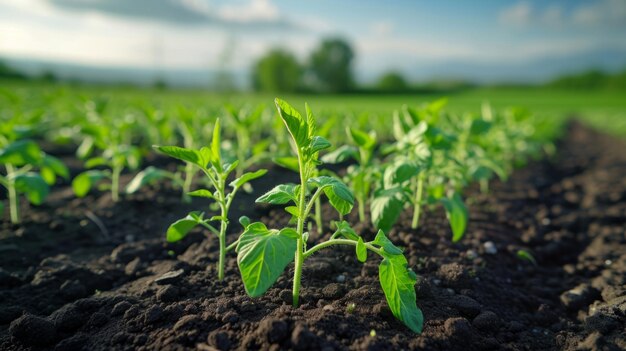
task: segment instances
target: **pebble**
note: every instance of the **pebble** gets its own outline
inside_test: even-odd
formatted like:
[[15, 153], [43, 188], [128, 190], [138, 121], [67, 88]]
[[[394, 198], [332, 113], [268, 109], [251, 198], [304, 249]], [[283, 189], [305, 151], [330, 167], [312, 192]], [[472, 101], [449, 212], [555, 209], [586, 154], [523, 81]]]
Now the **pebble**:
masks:
[[302, 324], [297, 324], [294, 328], [291, 335], [291, 342], [293, 349], [298, 350], [317, 349], [318, 339], [316, 335], [309, 331], [307, 327]]
[[476, 316], [472, 322], [472, 325], [477, 329], [483, 331], [494, 331], [499, 329], [500, 319], [494, 312], [490, 311], [483, 311]]
[[450, 304], [465, 316], [472, 318], [476, 317], [481, 311], [482, 307], [480, 303], [470, 297], [463, 295], [456, 295], [449, 298], [448, 300]]
[[157, 305], [152, 305], [144, 314], [144, 320], [145, 324], [152, 324], [162, 319], [163, 317], [163, 309]]
[[177, 269], [179, 270], [167, 272], [156, 279], [155, 278], [155, 283], [158, 285], [164, 285], [173, 284], [179, 281], [184, 274], [185, 273], [184, 269]]
[[163, 302], [170, 302], [175, 301], [178, 297], [180, 293], [180, 291], [178, 287], [170, 285], [166, 285], [157, 290], [156, 295], [157, 300]]
[[115, 316], [120, 315], [126, 312], [132, 305], [130, 302], [126, 301], [123, 301], [119, 302], [115, 305], [114, 306], [111, 312], [112, 315]]
[[498, 251], [495, 245], [492, 241], [488, 241], [483, 244], [483, 246], [486, 254], [494, 255], [497, 254]]
[[63, 283], [60, 287], [59, 291], [63, 297], [64, 297], [69, 301], [78, 299], [84, 297], [88, 295], [86, 287], [77, 280], [68, 280]]
[[445, 321], [444, 324], [445, 333], [450, 337], [459, 340], [464, 340], [466, 341], [471, 338], [472, 334], [472, 329], [470, 324], [468, 320], [464, 318], [456, 317], [454, 318], [450, 318]]
[[138, 257], [128, 263], [125, 267], [125, 274], [129, 276], [133, 276], [137, 274], [139, 270], [141, 263], [141, 259]]
[[466, 251], [466, 257], [470, 260], [472, 260], [478, 258], [478, 254], [475, 250], [471, 250], [471, 249]]
[[211, 346], [211, 350], [228, 350], [231, 348], [232, 342], [228, 333], [224, 331], [216, 330], [208, 334], [207, 340], [207, 344]]
[[87, 315], [79, 310], [75, 304], [69, 304], [62, 307], [51, 314], [49, 318], [55, 326], [57, 330], [65, 332], [71, 332], [76, 330], [80, 328], [87, 320]]
[[328, 299], [336, 299], [340, 297], [344, 294], [344, 290], [342, 286], [336, 283], [330, 283], [323, 288], [322, 291], [323, 296]]
[[342, 274], [341, 274], [336, 277], [336, 281], [339, 283], [344, 283], [346, 280], [346, 276]]
[[264, 319], [259, 326], [259, 330], [261, 334], [265, 334], [269, 343], [280, 343], [289, 336], [289, 326], [287, 322], [283, 320], [277, 319]]
[[599, 297], [599, 292], [594, 288], [587, 284], [580, 284], [574, 288], [565, 292], [560, 295], [560, 299], [562, 303], [568, 310], [573, 311], [577, 311], [588, 306], [592, 302]]

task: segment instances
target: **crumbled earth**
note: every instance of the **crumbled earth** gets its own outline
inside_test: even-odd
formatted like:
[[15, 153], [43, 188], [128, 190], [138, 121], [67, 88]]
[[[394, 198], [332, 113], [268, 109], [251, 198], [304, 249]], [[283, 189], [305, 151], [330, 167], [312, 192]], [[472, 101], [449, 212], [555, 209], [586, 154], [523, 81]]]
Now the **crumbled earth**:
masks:
[[[159, 349], [242, 350], [253, 349], [352, 350], [626, 350], [626, 143], [574, 123], [569, 127], [553, 159], [531, 162], [527, 167], [517, 170], [507, 182], [492, 182], [489, 195], [469, 188], [471, 221], [463, 241], [454, 244], [442, 209], [427, 210], [417, 231], [411, 230], [408, 210], [388, 236], [404, 249], [411, 267], [421, 276], [415, 290], [426, 320], [423, 333], [417, 336], [392, 317], [377, 280], [379, 259], [371, 256], [365, 264], [358, 263], [352, 248], [321, 252], [305, 262], [300, 308], [291, 308], [291, 274], [284, 274], [265, 296], [252, 299], [244, 293], [233, 252], [229, 254], [224, 282], [216, 280], [217, 241], [198, 230], [177, 244], [166, 243], [163, 234], [169, 223], [192, 209], [207, 208], [204, 201], [181, 205], [178, 193], [163, 183], [113, 204], [105, 192], [75, 200], [66, 184], [60, 184], [47, 204], [37, 208], [24, 205], [25, 224], [14, 227], [3, 220], [0, 229], [0, 350], [150, 350]], [[234, 209], [229, 243], [240, 229], [236, 219], [244, 214], [274, 226], [284, 225], [289, 218], [278, 207], [251, 207], [254, 198], [278, 182], [294, 180], [294, 174], [271, 168], [270, 175], [253, 183], [254, 193], [242, 194]], [[350, 220], [368, 240], [374, 236], [374, 229], [351, 214]], [[520, 248], [532, 254], [537, 264], [517, 256]], [[328, 238], [328, 227], [319, 236], [314, 229], [310, 241]], [[334, 219], [331, 209], [325, 206], [325, 214]]]

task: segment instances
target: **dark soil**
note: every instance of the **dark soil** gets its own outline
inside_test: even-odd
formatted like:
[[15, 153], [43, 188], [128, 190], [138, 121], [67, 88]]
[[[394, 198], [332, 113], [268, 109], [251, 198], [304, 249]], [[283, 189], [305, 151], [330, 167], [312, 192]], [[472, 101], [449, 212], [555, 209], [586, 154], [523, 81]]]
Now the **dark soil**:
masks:
[[[306, 261], [300, 308], [291, 308], [291, 276], [285, 273], [263, 298], [247, 298], [238, 274], [234, 253], [230, 253], [224, 282], [216, 280], [217, 241], [198, 230], [178, 244], [166, 244], [163, 234], [169, 223], [190, 211], [207, 207], [204, 201], [181, 205], [178, 192], [164, 185], [142, 191], [114, 205], [106, 192], [75, 200], [67, 185], [60, 185], [44, 206], [23, 208], [25, 224], [12, 227], [5, 218], [0, 228], [0, 350], [216, 349], [381, 350], [624, 350], [626, 344], [626, 143], [573, 123], [558, 148], [559, 154], [551, 161], [536, 162], [516, 172], [507, 183], [493, 182], [489, 196], [470, 188], [467, 195], [474, 196], [468, 233], [459, 244], [450, 243], [451, 234], [441, 209], [426, 212], [417, 231], [410, 230], [409, 212], [388, 236], [397, 244], [404, 246], [410, 265], [421, 276], [415, 290], [426, 320], [422, 335], [415, 335], [392, 317], [377, 280], [378, 259], [371, 257], [365, 265], [358, 262], [351, 248], [323, 252]], [[255, 194], [242, 193], [233, 210], [230, 243], [240, 229], [236, 219], [243, 214], [273, 225], [284, 224], [287, 218], [279, 208], [250, 206], [256, 196], [277, 183], [295, 179], [293, 174], [272, 168], [269, 175], [254, 183]], [[354, 214], [349, 219], [366, 238], [375, 232], [368, 223], [359, 223]], [[520, 248], [532, 253], [538, 265], [516, 256]], [[327, 234], [311, 236], [312, 241], [328, 238]]]

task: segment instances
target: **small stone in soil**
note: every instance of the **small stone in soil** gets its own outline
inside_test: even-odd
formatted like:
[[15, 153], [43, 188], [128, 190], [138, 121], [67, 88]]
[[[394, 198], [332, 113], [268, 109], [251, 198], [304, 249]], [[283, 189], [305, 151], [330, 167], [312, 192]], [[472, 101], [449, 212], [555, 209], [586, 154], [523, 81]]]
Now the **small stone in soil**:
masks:
[[492, 241], [488, 241], [483, 244], [483, 246], [486, 254], [494, 255], [497, 254], [498, 251], [495, 245]]
[[80, 328], [87, 321], [88, 315], [80, 311], [75, 304], [69, 304], [62, 307], [56, 311], [51, 314], [49, 318], [53, 323], [57, 330], [65, 332], [71, 332]]
[[447, 319], [444, 323], [445, 333], [450, 337], [459, 340], [467, 340], [471, 338], [472, 334], [472, 328], [468, 320], [464, 318], [456, 317]]
[[112, 315], [115, 316], [120, 315], [126, 312], [132, 305], [130, 302], [126, 301], [123, 301], [119, 302], [115, 305], [114, 306], [111, 312]]
[[129, 262], [125, 267], [125, 274], [129, 276], [133, 276], [137, 274], [139, 270], [141, 263], [141, 259], [138, 257]]
[[317, 341], [317, 336], [308, 330], [306, 326], [302, 324], [297, 324], [293, 330], [291, 336], [291, 342], [293, 349], [300, 350], [315, 349], [319, 348]]
[[280, 343], [289, 336], [289, 326], [287, 322], [283, 320], [277, 319], [264, 319], [259, 326], [259, 333], [266, 335], [267, 339], [270, 343]]
[[495, 313], [491, 311], [483, 311], [474, 318], [472, 325], [476, 328], [482, 331], [494, 331], [498, 329], [500, 321], [499, 317]]
[[449, 303], [465, 316], [472, 318], [478, 315], [482, 308], [481, 304], [475, 300], [467, 296], [461, 295], [456, 295], [448, 299]]
[[457, 263], [448, 263], [450, 264], [445, 264], [439, 267], [437, 274], [441, 279], [445, 286], [456, 288], [464, 288], [468, 284], [469, 280], [468, 276], [465, 271], [463, 267]]
[[158, 285], [162, 285], [173, 284], [179, 281], [182, 276], [183, 276], [185, 272], [184, 269], [179, 269], [179, 270], [168, 272], [155, 279], [155, 283]]
[[231, 343], [230, 337], [227, 332], [218, 330], [210, 332], [207, 338], [207, 344], [218, 350], [229, 350], [231, 347], [232, 341]]
[[92, 315], [87, 324], [88, 325], [94, 327], [100, 327], [106, 324], [109, 320], [108, 316], [103, 313], [97, 312]]
[[46, 346], [52, 344], [56, 337], [56, 329], [53, 323], [46, 319], [29, 314], [25, 314], [11, 323], [9, 329], [10, 334], [16, 339], [23, 343], [23, 344], [37, 346]]
[[63, 297], [64, 297], [68, 300], [75, 300], [87, 296], [87, 290], [84, 285], [77, 280], [71, 280], [73, 281], [68, 280], [63, 283], [60, 288], [59, 291]]
[[560, 297], [561, 301], [566, 308], [571, 311], [577, 311], [589, 305], [594, 300], [599, 297], [599, 292], [594, 288], [587, 284], [580, 284], [574, 288], [563, 293]]
[[170, 302], [175, 301], [178, 297], [180, 293], [179, 288], [175, 286], [169, 285], [167, 285], [160, 288], [159, 289], [156, 294], [156, 297], [158, 301], [166, 302]]
[[342, 296], [344, 292], [344, 290], [342, 286], [336, 283], [332, 283], [327, 285], [322, 289], [322, 293], [325, 298], [330, 299], [336, 299]]
[[163, 309], [157, 305], [154, 305], [148, 309], [144, 314], [144, 320], [145, 324], [152, 324], [162, 319], [163, 317]]

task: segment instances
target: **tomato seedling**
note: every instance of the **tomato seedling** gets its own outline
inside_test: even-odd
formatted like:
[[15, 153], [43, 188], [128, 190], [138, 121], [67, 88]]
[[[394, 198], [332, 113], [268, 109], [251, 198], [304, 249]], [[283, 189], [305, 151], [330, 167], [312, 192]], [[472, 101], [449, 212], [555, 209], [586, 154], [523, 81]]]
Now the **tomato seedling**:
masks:
[[[226, 253], [236, 247], [238, 241], [226, 246], [226, 235], [229, 222], [228, 215], [232, 202], [238, 190], [250, 181], [263, 176], [267, 171], [263, 169], [243, 174], [229, 183], [232, 190], [227, 193], [227, 180], [229, 176], [237, 167], [238, 161], [230, 163], [223, 161], [221, 152], [220, 122], [218, 118], [215, 124], [210, 147], [205, 146], [199, 149], [192, 149], [175, 146], [155, 146], [156, 150], [171, 157], [178, 159], [198, 167], [205, 175], [212, 189], [199, 189], [192, 191], [187, 195], [207, 198], [212, 200], [219, 206], [220, 214], [209, 218], [204, 218], [204, 212], [196, 211], [190, 213], [185, 217], [171, 224], [167, 230], [166, 237], [169, 242], [175, 242], [184, 238], [194, 227], [201, 225], [217, 236], [219, 241], [218, 280], [224, 279], [225, 257]], [[210, 222], [219, 222], [219, 229], [215, 228]]]
[[407, 268], [407, 261], [401, 250], [397, 247], [380, 230], [373, 241], [365, 242], [344, 220], [336, 224], [337, 229], [330, 239], [307, 249], [308, 233], [304, 231], [306, 221], [317, 199], [323, 195], [327, 197], [332, 207], [342, 215], [349, 213], [354, 206], [354, 197], [346, 185], [338, 179], [330, 176], [314, 176], [320, 151], [327, 149], [331, 146], [329, 141], [315, 134], [315, 121], [310, 109], [306, 104], [306, 118], [284, 101], [276, 99], [276, 104], [279, 114], [291, 137], [293, 149], [297, 157], [300, 184], [280, 184], [257, 199], [257, 202], [281, 205], [292, 204], [284, 209], [296, 219], [296, 226], [279, 229], [269, 229], [261, 222], [251, 223], [245, 216], [240, 221], [245, 228], [236, 247], [238, 263], [246, 291], [250, 296], [255, 297], [264, 294], [283, 272], [289, 263], [295, 262], [292, 294], [294, 307], [299, 306], [299, 301], [302, 271], [304, 261], [318, 251], [336, 245], [350, 245], [355, 247], [357, 259], [362, 262], [366, 261], [368, 250], [382, 256], [382, 261], [379, 267], [379, 280], [389, 306], [394, 316], [417, 334], [422, 330], [423, 316], [416, 304], [416, 295], [414, 287], [417, 278], [414, 272]]
[[[19, 195], [24, 194], [30, 203], [38, 205], [44, 201], [50, 190], [50, 186], [56, 182], [57, 175], [68, 179], [69, 175], [68, 170], [60, 160], [43, 152], [33, 140], [16, 140], [11, 142], [4, 136], [0, 134], [0, 162], [4, 167], [6, 172], [4, 175], [0, 174], [0, 184], [7, 189], [11, 223], [20, 224], [19, 203]], [[3, 206], [0, 201], [0, 215], [3, 211]]]
[[375, 131], [371, 131], [368, 133], [352, 127], [347, 127], [346, 130], [347, 137], [357, 146], [346, 145], [342, 146], [331, 152], [323, 156], [321, 160], [328, 163], [339, 163], [351, 159], [358, 163], [347, 168], [347, 172], [344, 178], [350, 186], [354, 193], [356, 199], [359, 217], [359, 221], [365, 221], [365, 209], [369, 202], [370, 193], [373, 183], [377, 177], [378, 169], [373, 163], [373, 157], [377, 139]]

